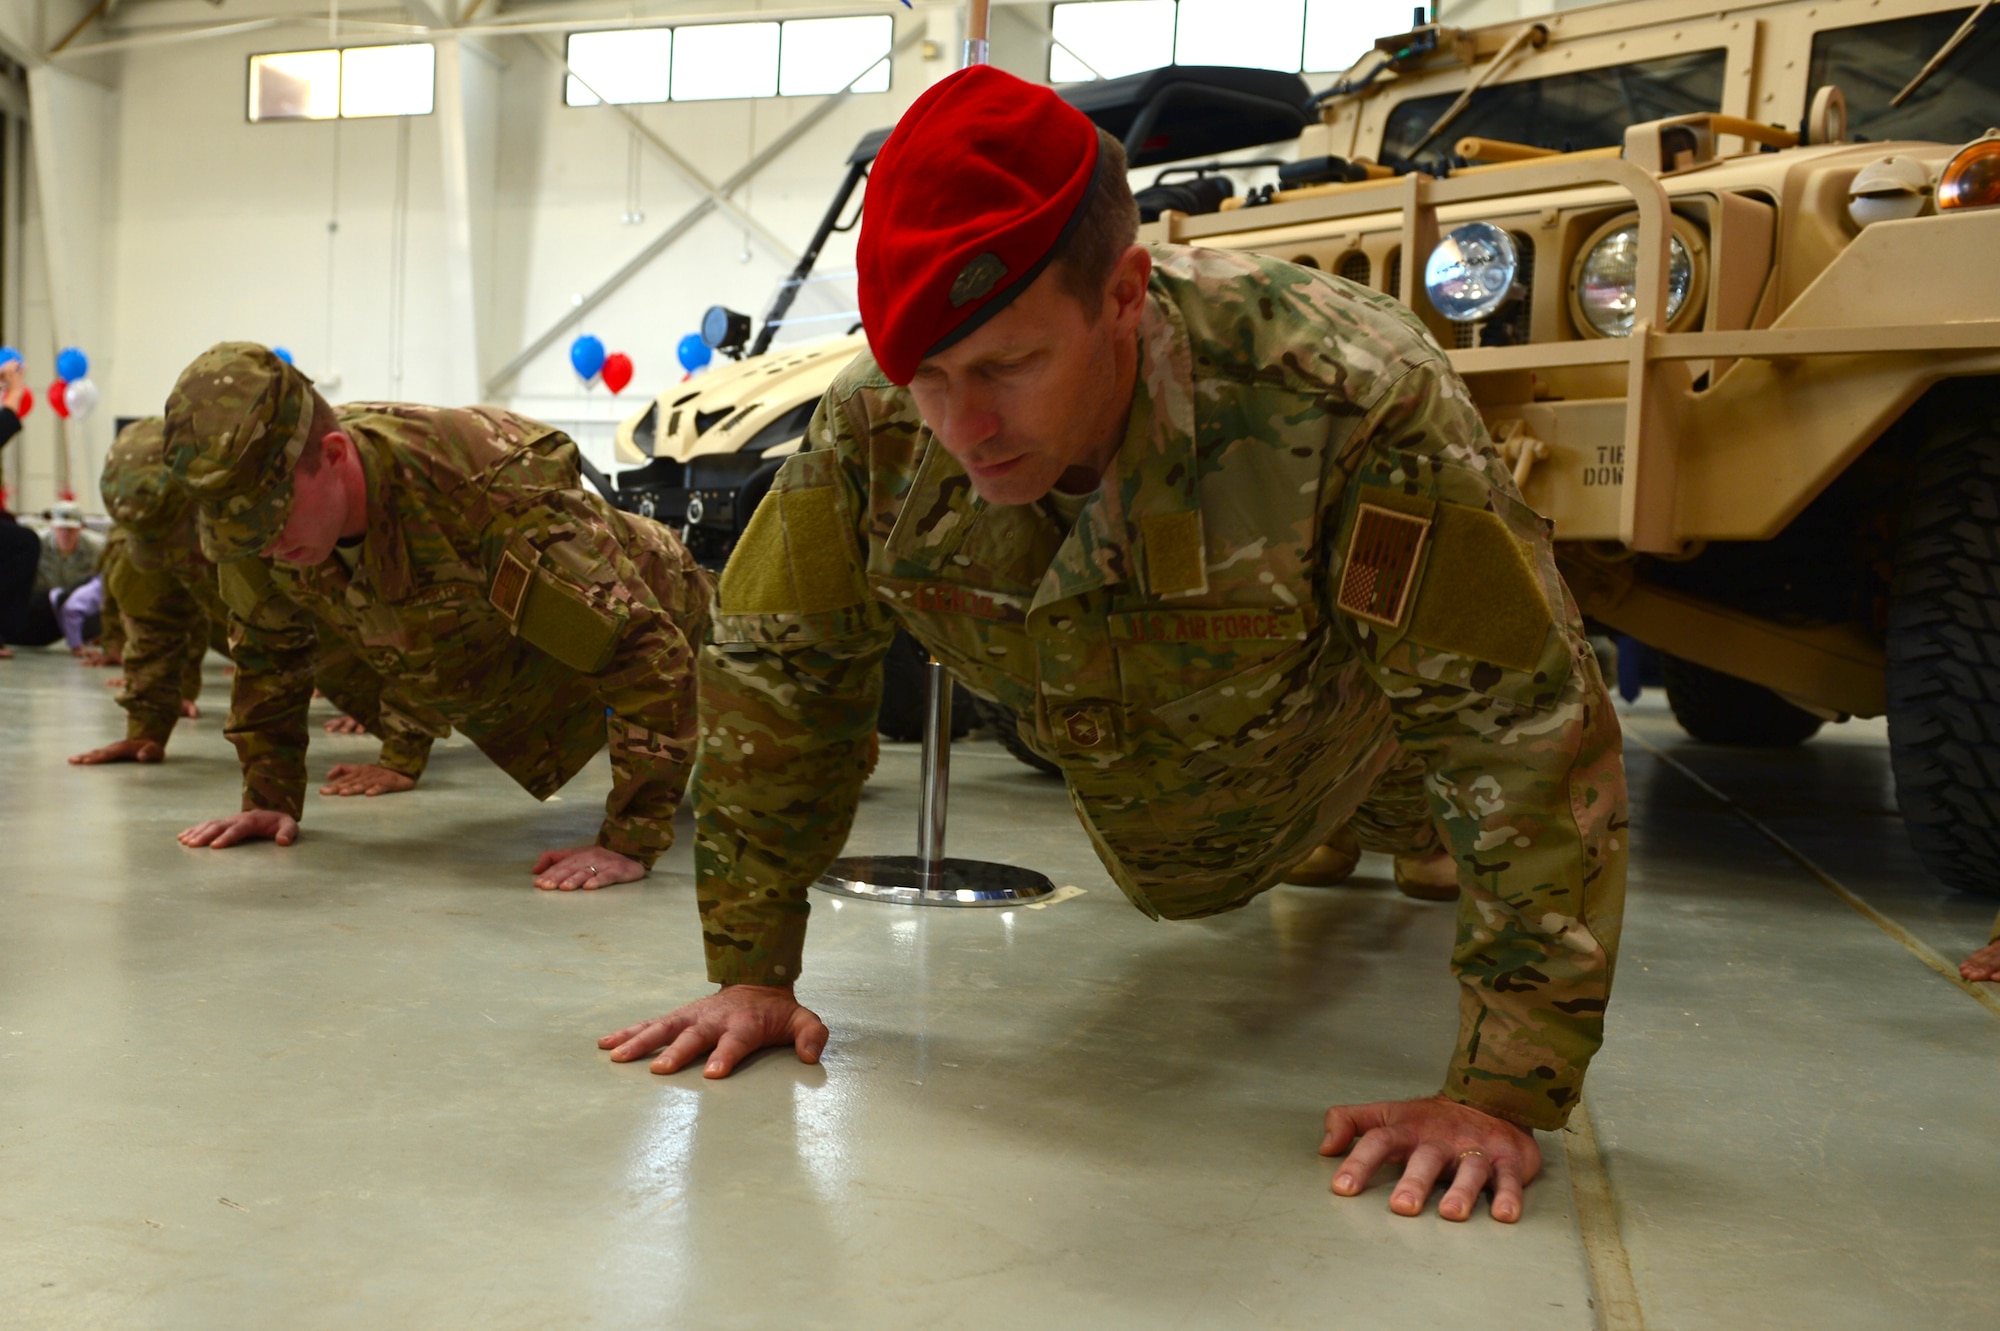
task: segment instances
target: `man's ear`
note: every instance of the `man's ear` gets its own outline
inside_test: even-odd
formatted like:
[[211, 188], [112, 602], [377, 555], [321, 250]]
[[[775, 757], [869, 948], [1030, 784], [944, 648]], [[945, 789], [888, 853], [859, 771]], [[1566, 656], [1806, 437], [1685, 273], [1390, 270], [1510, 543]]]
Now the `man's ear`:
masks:
[[323, 462], [337, 467], [341, 465], [353, 450], [353, 444], [349, 436], [338, 430], [332, 430], [320, 437], [320, 449]]
[[1146, 298], [1152, 267], [1150, 251], [1146, 247], [1135, 244], [1123, 251], [1114, 267], [1107, 288], [1107, 301], [1111, 306], [1114, 320], [1120, 324], [1135, 327]]

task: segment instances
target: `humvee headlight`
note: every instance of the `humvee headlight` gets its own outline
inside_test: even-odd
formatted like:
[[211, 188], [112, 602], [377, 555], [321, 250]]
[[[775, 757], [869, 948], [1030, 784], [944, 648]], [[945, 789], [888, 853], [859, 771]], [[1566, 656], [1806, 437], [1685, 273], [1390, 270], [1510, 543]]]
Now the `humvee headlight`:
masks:
[[1941, 210], [1989, 207], [2000, 203], [2000, 138], [1989, 135], [1961, 150], [1946, 166], [1940, 178], [1936, 195], [1937, 205]]
[[1425, 288], [1434, 308], [1453, 322], [1473, 322], [1489, 317], [1516, 294], [1516, 277], [1519, 270], [1519, 254], [1511, 235], [1494, 225], [1477, 221], [1454, 228], [1432, 251], [1425, 268]]
[[[1603, 337], [1630, 337], [1637, 314], [1637, 291], [1640, 256], [1638, 220], [1628, 217], [1610, 221], [1584, 245], [1571, 277], [1571, 306], [1580, 332]], [[1673, 219], [1667, 279], [1666, 318], [1668, 329], [1685, 326], [1698, 313], [1700, 301], [1689, 298], [1701, 290], [1700, 269], [1705, 266], [1705, 246], [1693, 225], [1676, 215]]]

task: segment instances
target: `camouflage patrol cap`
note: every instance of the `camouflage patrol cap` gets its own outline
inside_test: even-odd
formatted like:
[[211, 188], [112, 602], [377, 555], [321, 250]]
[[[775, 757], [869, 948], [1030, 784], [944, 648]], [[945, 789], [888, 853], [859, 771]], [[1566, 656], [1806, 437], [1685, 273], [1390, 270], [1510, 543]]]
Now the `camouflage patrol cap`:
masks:
[[198, 505], [200, 538], [206, 556], [217, 563], [260, 553], [280, 534], [289, 516], [293, 494], [293, 470], [308, 438], [316, 401], [310, 379], [263, 346], [245, 342], [219, 343], [195, 359], [180, 377], [167, 401], [165, 419], [166, 460], [174, 478]]
[[166, 463], [164, 418], [156, 416], [136, 420], [121, 431], [107, 455], [100, 481], [100, 491], [109, 515], [133, 537], [142, 540], [157, 539], [171, 531], [186, 510], [187, 494], [174, 482]]

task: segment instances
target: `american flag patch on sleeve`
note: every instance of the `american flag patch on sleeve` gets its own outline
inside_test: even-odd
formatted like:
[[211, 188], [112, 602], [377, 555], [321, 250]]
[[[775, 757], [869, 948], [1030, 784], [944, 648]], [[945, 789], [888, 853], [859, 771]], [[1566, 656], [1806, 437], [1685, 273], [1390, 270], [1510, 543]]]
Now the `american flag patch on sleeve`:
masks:
[[1393, 628], [1401, 627], [1407, 609], [1417, 563], [1432, 522], [1428, 520], [1363, 502], [1358, 507], [1336, 599], [1337, 608], [1358, 618]]

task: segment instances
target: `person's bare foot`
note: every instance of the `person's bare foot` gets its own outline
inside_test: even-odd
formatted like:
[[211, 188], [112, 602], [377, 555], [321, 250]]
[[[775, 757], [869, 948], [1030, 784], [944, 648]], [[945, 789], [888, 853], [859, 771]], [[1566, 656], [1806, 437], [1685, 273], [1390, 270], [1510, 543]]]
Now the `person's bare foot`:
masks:
[[1960, 975], [1968, 981], [2000, 983], [2000, 939], [1996, 939], [1969, 957], [1960, 967]]
[[12, 649], [0, 644], [0, 660], [9, 659], [13, 659], [15, 654]]
[[1394, 862], [1394, 881], [1400, 892], [1414, 899], [1445, 902], [1457, 900], [1460, 894], [1456, 862], [1450, 851], [1441, 849], [1426, 856], [1397, 856]]
[[120, 676], [105, 680], [105, 686], [109, 689], [117, 690], [123, 688], [126, 682], [124, 677]]

